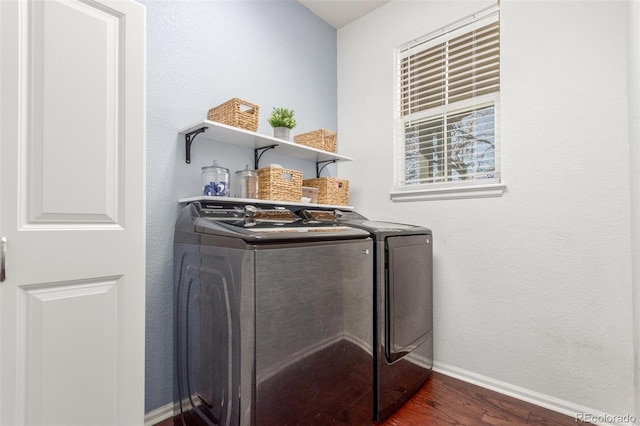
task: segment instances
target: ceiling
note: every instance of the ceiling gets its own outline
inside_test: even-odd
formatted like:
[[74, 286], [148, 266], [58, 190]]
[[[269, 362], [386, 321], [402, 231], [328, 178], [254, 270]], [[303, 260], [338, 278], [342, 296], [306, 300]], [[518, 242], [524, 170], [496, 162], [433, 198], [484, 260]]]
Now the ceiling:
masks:
[[312, 11], [316, 15], [335, 28], [339, 29], [344, 26], [367, 14], [373, 10], [389, 2], [391, 0], [297, 0], [302, 4]]

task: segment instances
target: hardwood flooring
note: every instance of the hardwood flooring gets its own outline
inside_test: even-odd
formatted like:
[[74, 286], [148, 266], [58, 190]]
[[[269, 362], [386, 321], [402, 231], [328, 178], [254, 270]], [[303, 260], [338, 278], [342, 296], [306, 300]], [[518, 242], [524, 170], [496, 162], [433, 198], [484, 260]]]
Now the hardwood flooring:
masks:
[[436, 426], [463, 425], [468, 426], [503, 425], [575, 426], [576, 422], [574, 418], [462, 381], [439, 373], [433, 372], [424, 386], [406, 403], [384, 421], [375, 425], [382, 426]]
[[[576, 426], [575, 419], [535, 405], [438, 373], [434, 371], [424, 386], [408, 401], [400, 408], [383, 422], [372, 424], [376, 426], [468, 426], [503, 425]], [[173, 426], [173, 419], [168, 419], [154, 426]]]

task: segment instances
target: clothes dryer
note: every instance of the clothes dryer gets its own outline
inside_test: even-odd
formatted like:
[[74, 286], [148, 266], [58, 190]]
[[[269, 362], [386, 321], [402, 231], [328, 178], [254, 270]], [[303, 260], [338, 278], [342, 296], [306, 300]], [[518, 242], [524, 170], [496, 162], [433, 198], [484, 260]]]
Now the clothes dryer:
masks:
[[373, 287], [375, 296], [374, 327], [374, 420], [383, 420], [411, 397], [427, 380], [432, 370], [433, 362], [433, 312], [432, 291], [433, 283], [432, 270], [433, 242], [431, 230], [419, 226], [369, 220], [355, 211], [304, 208], [298, 211], [299, 215], [307, 219], [309, 224], [319, 222], [339, 224], [366, 230], [374, 241]]

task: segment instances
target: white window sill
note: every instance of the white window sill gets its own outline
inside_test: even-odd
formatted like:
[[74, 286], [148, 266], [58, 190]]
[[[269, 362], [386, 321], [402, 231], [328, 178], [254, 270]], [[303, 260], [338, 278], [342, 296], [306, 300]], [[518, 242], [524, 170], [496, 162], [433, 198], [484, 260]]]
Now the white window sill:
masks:
[[454, 199], [475, 198], [500, 197], [506, 191], [506, 184], [502, 183], [497, 184], [477, 185], [431, 188], [423, 188], [415, 190], [398, 190], [390, 193], [391, 200], [395, 202], [420, 201], [429, 200]]

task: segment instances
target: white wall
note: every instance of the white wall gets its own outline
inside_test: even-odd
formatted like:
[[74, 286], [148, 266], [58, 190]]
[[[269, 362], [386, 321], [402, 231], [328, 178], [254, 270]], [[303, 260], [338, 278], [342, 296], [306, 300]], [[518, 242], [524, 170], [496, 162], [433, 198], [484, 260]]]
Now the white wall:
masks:
[[627, 101], [627, 3], [622, 1], [502, 1], [501, 116], [502, 170], [507, 189], [503, 197], [394, 203], [388, 199], [392, 184], [394, 80], [394, 46], [432, 31], [485, 7], [487, 1], [393, 1], [338, 31], [338, 115], [340, 152], [357, 160], [340, 165], [340, 176], [351, 180], [351, 203], [371, 218], [426, 225], [434, 231], [435, 290], [435, 356], [436, 367], [568, 413], [583, 411], [621, 415], [634, 413], [631, 251], [631, 203]]
[[634, 0], [629, 2], [628, 41], [629, 66], [628, 71], [629, 97], [630, 152], [631, 184], [631, 229], [633, 273], [633, 288], [632, 299], [634, 303], [634, 331], [635, 341], [634, 350], [635, 382], [636, 418], [640, 419], [640, 82], [638, 76], [640, 76], [640, 1]]
[[[236, 96], [260, 106], [259, 133], [273, 134], [266, 119], [274, 106], [294, 108], [298, 124], [292, 134], [323, 128], [336, 130], [336, 31], [296, 1], [225, 1], [141, 0], [147, 7], [147, 291], [146, 350], [146, 411], [151, 411], [173, 402], [173, 230], [179, 198], [199, 195], [201, 167], [216, 159], [233, 172], [253, 163], [253, 151], [195, 139], [192, 148], [192, 164], [185, 164], [184, 136], [178, 136], [178, 130], [206, 118], [208, 109]], [[315, 164], [281, 157], [269, 152], [261, 159], [261, 166], [274, 162], [302, 171], [305, 177], [315, 177]]]

